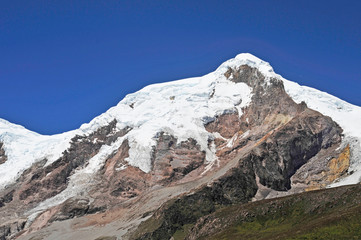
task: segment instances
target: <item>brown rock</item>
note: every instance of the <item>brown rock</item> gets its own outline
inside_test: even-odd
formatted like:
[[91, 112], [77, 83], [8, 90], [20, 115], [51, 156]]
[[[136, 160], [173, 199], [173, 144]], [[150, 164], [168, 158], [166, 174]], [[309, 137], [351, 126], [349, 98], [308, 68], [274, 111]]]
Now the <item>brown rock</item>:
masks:
[[205, 160], [205, 152], [201, 151], [200, 147], [194, 139], [189, 139], [185, 141], [178, 143], [176, 138], [170, 135], [164, 133], [160, 133], [157, 142], [157, 144], [154, 150], [153, 159], [153, 167], [152, 174], [155, 181], [164, 181], [168, 182], [180, 179], [189, 173], [203, 164]]
[[328, 162], [329, 171], [330, 172], [326, 173], [328, 182], [332, 182], [337, 179], [341, 176], [346, 173], [350, 165], [350, 147], [351, 146], [347, 145], [340, 154], [337, 158], [335, 158], [331, 159], [329, 163]]
[[241, 129], [240, 124], [240, 120], [237, 112], [233, 112], [235, 113], [227, 113], [216, 117], [215, 120], [205, 125], [206, 130], [210, 132], [218, 132], [222, 137], [227, 138], [231, 138], [234, 134], [239, 132]]

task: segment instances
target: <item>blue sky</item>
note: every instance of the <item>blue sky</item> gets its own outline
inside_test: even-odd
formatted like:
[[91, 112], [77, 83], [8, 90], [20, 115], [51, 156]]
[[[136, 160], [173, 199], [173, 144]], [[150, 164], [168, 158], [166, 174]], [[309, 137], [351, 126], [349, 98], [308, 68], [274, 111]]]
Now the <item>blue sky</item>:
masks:
[[38, 1], [0, 1], [0, 117], [43, 134], [54, 134], [77, 128], [119, 102], [126, 94], [136, 91], [149, 84], [203, 75], [213, 70], [224, 61], [242, 52], [249, 52], [271, 63], [276, 72], [291, 80], [328, 92], [354, 104], [361, 105], [361, 5], [359, 1], [225, 1]]

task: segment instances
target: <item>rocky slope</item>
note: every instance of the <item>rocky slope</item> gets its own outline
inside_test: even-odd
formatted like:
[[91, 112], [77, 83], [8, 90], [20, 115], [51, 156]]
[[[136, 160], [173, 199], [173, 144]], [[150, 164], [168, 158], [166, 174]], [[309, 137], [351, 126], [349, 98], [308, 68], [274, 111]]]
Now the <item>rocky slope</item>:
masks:
[[[359, 182], [361, 171], [360, 128], [355, 128], [355, 121], [361, 122], [361, 109], [327, 94], [286, 80], [274, 73], [269, 64], [249, 54], [242, 54], [222, 64], [216, 71], [201, 77], [147, 86], [138, 92], [129, 95], [117, 105], [77, 130], [53, 136], [41, 136], [4, 120], [0, 120], [0, 239], [30, 239], [34, 237], [38, 239], [93, 239], [106, 236], [122, 239], [134, 238], [145, 239], [168, 239], [196, 223], [198, 219], [214, 212], [221, 207], [333, 186]], [[155, 222], [144, 229], [136, 227], [148, 218]]]

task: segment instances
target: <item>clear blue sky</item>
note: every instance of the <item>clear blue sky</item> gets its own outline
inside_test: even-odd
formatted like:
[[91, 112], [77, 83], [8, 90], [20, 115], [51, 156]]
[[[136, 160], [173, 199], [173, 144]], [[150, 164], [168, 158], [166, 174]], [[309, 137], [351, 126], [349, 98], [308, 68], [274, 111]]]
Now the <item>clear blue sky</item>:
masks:
[[219, 64], [241, 52], [249, 52], [271, 63], [276, 72], [291, 80], [328, 92], [354, 104], [361, 106], [361, 1], [240, 1], [86, 1], [36, 1], [10, 1], [0, 0], [0, 117], [44, 134], [58, 133], [77, 128], [119, 102], [124, 96], [149, 84], [202, 75], [214, 70]]

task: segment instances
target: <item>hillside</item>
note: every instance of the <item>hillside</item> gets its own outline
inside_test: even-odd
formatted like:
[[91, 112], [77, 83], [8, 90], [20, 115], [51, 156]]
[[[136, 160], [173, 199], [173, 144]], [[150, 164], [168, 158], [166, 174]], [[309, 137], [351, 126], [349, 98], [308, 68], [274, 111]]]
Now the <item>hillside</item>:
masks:
[[202, 218], [190, 229], [187, 239], [359, 239], [361, 235], [361, 225], [360, 221], [361, 205], [360, 185], [352, 185], [303, 193], [281, 198], [266, 200], [228, 207], [221, 209], [210, 215]]

